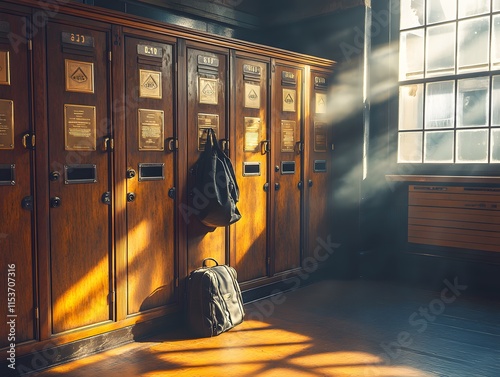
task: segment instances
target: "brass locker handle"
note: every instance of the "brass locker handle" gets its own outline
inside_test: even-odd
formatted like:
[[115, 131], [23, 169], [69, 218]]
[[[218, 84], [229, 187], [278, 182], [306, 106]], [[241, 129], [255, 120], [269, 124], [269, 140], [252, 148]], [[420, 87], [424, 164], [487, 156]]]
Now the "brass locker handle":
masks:
[[313, 182], [310, 178], [310, 180], [308, 180], [308, 186], [311, 187], [313, 186]]
[[268, 140], [265, 140], [261, 142], [261, 154], [264, 155], [269, 152], [270, 152], [270, 144]]
[[296, 143], [295, 148], [296, 154], [298, 154], [298, 155], [302, 153], [304, 149], [304, 143], [300, 141]]

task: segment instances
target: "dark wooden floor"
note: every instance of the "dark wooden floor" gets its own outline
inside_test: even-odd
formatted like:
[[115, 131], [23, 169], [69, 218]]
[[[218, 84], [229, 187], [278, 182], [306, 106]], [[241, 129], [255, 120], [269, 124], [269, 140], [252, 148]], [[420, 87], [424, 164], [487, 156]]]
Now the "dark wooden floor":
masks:
[[224, 377], [314, 376], [348, 376], [411, 377], [424, 376], [457, 377], [500, 377], [500, 302], [494, 299], [482, 298], [468, 291], [457, 276], [456, 280], [443, 281], [442, 287], [435, 291], [412, 288], [392, 283], [364, 281], [324, 281], [246, 305], [247, 316], [245, 322], [232, 330], [217, 337], [202, 339], [187, 339], [182, 328], [173, 333], [138, 342], [50, 369], [37, 375], [45, 377], [54, 376], [89, 377], [173, 376]]

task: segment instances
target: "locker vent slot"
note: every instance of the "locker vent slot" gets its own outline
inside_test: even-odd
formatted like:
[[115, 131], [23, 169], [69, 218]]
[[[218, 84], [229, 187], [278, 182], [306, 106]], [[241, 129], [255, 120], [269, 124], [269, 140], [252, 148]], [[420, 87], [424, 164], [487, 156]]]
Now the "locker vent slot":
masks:
[[408, 242], [427, 245], [496, 252], [500, 252], [500, 234], [498, 230], [500, 226], [500, 193], [497, 188], [479, 187], [433, 186], [409, 185], [408, 228]]
[[165, 176], [164, 175], [164, 163], [140, 163], [139, 166], [139, 176], [138, 181], [142, 181], [164, 180]]
[[295, 174], [295, 161], [282, 161], [281, 164], [281, 174]]
[[96, 165], [90, 164], [80, 164], [78, 165], [65, 165], [64, 168], [65, 180], [65, 184], [93, 183], [97, 182]]
[[15, 164], [1, 164], [0, 167], [0, 185], [14, 185], [15, 183]]
[[259, 162], [243, 162], [243, 176], [247, 177], [248, 176], [260, 176], [261, 174], [261, 163]]
[[326, 166], [326, 160], [315, 160], [314, 163], [314, 172], [325, 172], [327, 171]]

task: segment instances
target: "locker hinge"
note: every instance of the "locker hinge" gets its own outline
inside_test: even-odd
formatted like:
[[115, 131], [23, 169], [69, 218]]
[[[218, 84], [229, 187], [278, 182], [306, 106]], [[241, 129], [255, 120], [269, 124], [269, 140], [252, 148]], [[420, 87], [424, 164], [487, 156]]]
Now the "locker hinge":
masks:
[[110, 294], [110, 301], [111, 303], [115, 303], [116, 296], [116, 292], [114, 291], [113, 290]]
[[32, 51], [33, 46], [32, 45], [32, 41], [30, 38], [28, 41], [28, 50], [31, 51]]
[[108, 53], [108, 57], [110, 62], [112, 61], [112, 51], [109, 51]]
[[33, 149], [35, 148], [36, 140], [35, 134], [29, 133], [25, 133], [22, 138], [22, 144], [25, 149]]
[[269, 266], [271, 263], [271, 258], [269, 257], [267, 257], [267, 265]]
[[35, 316], [35, 320], [36, 318], [38, 321], [39, 317], [39, 309], [37, 306], [34, 311], [35, 313], [34, 312]]
[[179, 285], [179, 279], [177, 276], [175, 279], [175, 287], [177, 288]]

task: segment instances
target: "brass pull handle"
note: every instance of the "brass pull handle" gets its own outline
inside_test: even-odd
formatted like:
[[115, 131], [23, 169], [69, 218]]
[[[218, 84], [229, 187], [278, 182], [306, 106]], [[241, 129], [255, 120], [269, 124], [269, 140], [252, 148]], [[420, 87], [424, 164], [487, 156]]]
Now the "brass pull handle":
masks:
[[268, 140], [265, 140], [261, 142], [261, 154], [264, 155], [269, 152], [270, 152], [270, 144]]

